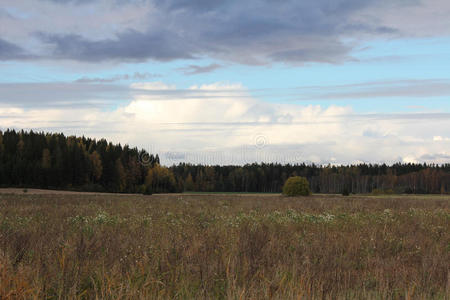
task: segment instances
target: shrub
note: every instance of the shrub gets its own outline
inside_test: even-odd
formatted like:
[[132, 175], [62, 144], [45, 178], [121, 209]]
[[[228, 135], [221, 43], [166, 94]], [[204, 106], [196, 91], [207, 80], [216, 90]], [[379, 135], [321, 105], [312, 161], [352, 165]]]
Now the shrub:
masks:
[[388, 195], [392, 195], [395, 194], [394, 190], [392, 189], [385, 189], [384, 192], [384, 194]]
[[382, 195], [383, 193], [384, 192], [380, 189], [379, 189], [376, 188], [372, 190], [371, 194], [374, 195]]
[[82, 186], [81, 185], [80, 191], [85, 192], [105, 192], [105, 188], [101, 185], [99, 184], [89, 183]]
[[406, 187], [404, 191], [405, 194], [413, 194], [414, 192], [412, 188], [410, 187]]
[[297, 176], [293, 177], [290, 177], [285, 183], [283, 187], [283, 194], [287, 196], [307, 196], [311, 194], [310, 188], [309, 187], [309, 183], [307, 179], [303, 177]]
[[392, 195], [396, 193], [391, 189], [373, 189], [372, 191], [372, 195]]
[[349, 190], [346, 188], [344, 188], [342, 194], [344, 196], [349, 196], [350, 194]]
[[153, 194], [152, 187], [149, 185], [143, 185], [142, 188], [142, 194], [147, 195], [151, 195]]

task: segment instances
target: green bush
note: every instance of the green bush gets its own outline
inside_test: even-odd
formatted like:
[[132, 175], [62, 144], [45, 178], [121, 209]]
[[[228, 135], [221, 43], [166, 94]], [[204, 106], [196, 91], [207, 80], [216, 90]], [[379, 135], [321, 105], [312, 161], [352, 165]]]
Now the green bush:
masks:
[[294, 176], [296, 177], [292, 177], [288, 178], [283, 187], [283, 194], [287, 196], [309, 196], [311, 193], [308, 180], [306, 178], [298, 176]]

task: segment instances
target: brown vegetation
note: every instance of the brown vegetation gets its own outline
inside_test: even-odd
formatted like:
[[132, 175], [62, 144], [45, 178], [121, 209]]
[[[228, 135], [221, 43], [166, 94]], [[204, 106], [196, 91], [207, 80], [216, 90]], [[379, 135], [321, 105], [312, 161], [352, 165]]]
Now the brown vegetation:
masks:
[[450, 200], [448, 196], [314, 196], [306, 198], [290, 198], [272, 195], [141, 195], [31, 194], [0, 194], [0, 299], [58, 298], [101, 299], [147, 299], [151, 298], [174, 299], [269, 299], [360, 299], [364, 298], [383, 299], [444, 299], [449, 296], [450, 228]]

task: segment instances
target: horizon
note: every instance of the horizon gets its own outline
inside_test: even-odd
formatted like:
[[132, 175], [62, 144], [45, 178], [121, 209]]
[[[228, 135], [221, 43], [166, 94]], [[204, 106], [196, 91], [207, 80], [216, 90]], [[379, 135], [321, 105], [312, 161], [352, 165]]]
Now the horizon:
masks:
[[443, 0], [354, 1], [287, 1], [283, 3], [259, 0], [240, 2], [167, 0], [162, 2], [139, 0], [116, 1], [98, 0], [4, 0], [0, 12], [0, 130], [21, 129], [90, 137], [128, 145], [159, 155], [162, 164], [215, 162], [219, 165], [258, 163], [313, 163], [317, 165], [333, 165], [414, 163], [441, 164], [450, 163], [450, 32], [450, 2]]
[[[14, 132], [18, 134], [23, 134], [28, 135], [32, 133], [36, 135], [55, 136], [61, 135], [67, 138], [70, 138], [90, 140], [97, 143], [103, 140], [109, 145], [118, 146], [123, 149], [127, 148], [135, 150], [139, 153], [138, 161], [143, 167], [150, 166], [147, 162], [151, 155], [155, 160], [160, 161], [159, 165], [170, 168], [185, 165], [209, 167], [244, 167], [253, 165], [264, 166], [262, 165], [301, 166], [317, 168], [339, 168], [343, 167], [346, 168], [357, 167], [362, 165], [378, 167], [385, 166], [389, 168], [393, 168], [397, 166], [418, 166], [438, 168], [447, 168], [450, 164], [450, 162], [445, 163], [407, 162], [403, 162], [399, 161], [390, 163], [381, 163], [361, 162], [353, 164], [336, 164], [338, 163], [318, 164], [313, 162], [303, 161], [272, 161], [268, 162], [264, 161], [259, 161], [245, 162], [238, 164], [232, 162], [227, 164], [225, 160], [217, 159], [208, 159], [208, 156], [202, 156], [201, 152], [196, 155], [197, 160], [189, 162], [181, 160], [187, 153], [176, 153], [172, 152], [164, 153], [162, 159], [159, 153], [148, 153], [146, 149], [119, 143], [114, 143], [104, 138], [97, 139], [88, 136], [66, 135], [62, 132], [27, 131], [23, 129], [17, 130], [13, 128], [8, 128], [4, 131], [0, 130], [0, 136], [5, 134]], [[218, 161], [220, 163], [214, 163], [214, 161]], [[216, 152], [214, 156], [218, 156]]]

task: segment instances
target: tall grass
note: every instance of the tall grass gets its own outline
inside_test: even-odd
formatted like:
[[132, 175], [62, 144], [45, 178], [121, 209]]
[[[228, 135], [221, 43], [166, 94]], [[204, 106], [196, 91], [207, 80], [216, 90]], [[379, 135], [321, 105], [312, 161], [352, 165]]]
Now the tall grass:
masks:
[[450, 199], [446, 197], [359, 197], [315, 196], [308, 198], [287, 198], [276, 196], [240, 195], [164, 195], [142, 196], [96, 195], [0, 195], [0, 299], [295, 299], [448, 299], [450, 291]]

